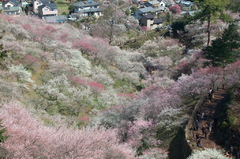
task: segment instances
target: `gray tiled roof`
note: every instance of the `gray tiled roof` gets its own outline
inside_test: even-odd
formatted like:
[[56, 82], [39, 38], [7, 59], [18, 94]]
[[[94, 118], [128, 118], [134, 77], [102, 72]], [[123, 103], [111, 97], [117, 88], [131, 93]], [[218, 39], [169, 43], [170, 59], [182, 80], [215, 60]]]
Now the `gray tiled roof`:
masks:
[[37, 8], [40, 9], [40, 10], [46, 6], [52, 9], [52, 10], [57, 9], [57, 7], [56, 3], [49, 3], [42, 5]]
[[33, 0], [36, 1], [40, 1], [44, 4], [49, 3], [51, 3], [51, 0]]
[[97, 2], [90, 0], [92, 1], [88, 0], [90, 1], [81, 1], [77, 3], [73, 4], [73, 6], [78, 7], [83, 7], [94, 6], [98, 6], [101, 4]]
[[163, 23], [163, 20], [161, 19], [154, 19], [154, 22], [152, 23], [157, 24]]
[[156, 0], [152, 0], [154, 1], [148, 1], [147, 3], [151, 4], [152, 5], [160, 4], [160, 2]]
[[46, 3], [48, 4], [44, 4], [52, 9], [52, 10], [57, 9], [57, 7], [56, 3]]
[[144, 14], [145, 13], [151, 12], [154, 11], [154, 8], [150, 7], [146, 7], [144, 8], [140, 8], [139, 11]]
[[146, 14], [148, 15], [144, 15], [142, 16], [148, 19], [153, 19], [155, 17], [151, 14]]

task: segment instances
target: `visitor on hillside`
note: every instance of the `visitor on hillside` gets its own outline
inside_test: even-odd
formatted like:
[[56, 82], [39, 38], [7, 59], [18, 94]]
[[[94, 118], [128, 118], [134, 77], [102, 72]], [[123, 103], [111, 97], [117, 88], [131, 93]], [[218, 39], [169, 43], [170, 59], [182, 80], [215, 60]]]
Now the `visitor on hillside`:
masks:
[[206, 127], [203, 125], [202, 130], [202, 134], [205, 134]]
[[199, 138], [197, 141], [197, 145], [198, 147], [202, 147], [202, 142], [201, 144], [202, 140]]
[[211, 134], [213, 123], [213, 121], [211, 121], [208, 126], [209, 131]]
[[209, 91], [208, 95], [209, 101], [210, 103], [212, 99], [212, 87]]
[[206, 128], [204, 132], [205, 136], [205, 139], [208, 139], [208, 136], [209, 130]]
[[204, 115], [205, 115], [203, 111], [201, 116], [202, 120], [204, 120]]
[[214, 95], [215, 91], [213, 88], [211, 92], [212, 96], [212, 99], [214, 99]]
[[206, 108], [204, 111], [205, 120], [206, 119], [208, 119], [209, 112]]
[[197, 120], [200, 120], [201, 115], [199, 111], [197, 111], [196, 116]]
[[198, 131], [199, 125], [199, 123], [197, 119], [195, 121], [196, 131]]
[[196, 135], [196, 138], [197, 142], [199, 138], [200, 140], [200, 134], [198, 132]]
[[231, 144], [230, 148], [230, 152], [232, 156], [233, 154], [234, 148]]

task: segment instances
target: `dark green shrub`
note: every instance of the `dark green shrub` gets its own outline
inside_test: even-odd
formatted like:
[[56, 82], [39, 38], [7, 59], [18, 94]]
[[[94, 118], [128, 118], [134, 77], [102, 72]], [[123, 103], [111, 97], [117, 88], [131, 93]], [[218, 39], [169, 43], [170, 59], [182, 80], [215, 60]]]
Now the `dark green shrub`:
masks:
[[5, 135], [6, 131], [6, 128], [3, 127], [0, 119], [0, 142], [4, 142], [8, 137], [9, 136]]

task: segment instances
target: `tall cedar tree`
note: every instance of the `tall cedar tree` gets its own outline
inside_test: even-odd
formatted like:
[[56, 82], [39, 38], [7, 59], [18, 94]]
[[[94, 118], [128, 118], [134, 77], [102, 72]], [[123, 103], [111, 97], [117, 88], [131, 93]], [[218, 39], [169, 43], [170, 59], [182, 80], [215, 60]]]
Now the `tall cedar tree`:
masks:
[[220, 19], [224, 21], [230, 21], [231, 19], [229, 15], [224, 14], [224, 11], [226, 7], [229, 3], [229, 0], [196, 0], [195, 3], [199, 5], [200, 9], [200, 13], [199, 11], [194, 17], [193, 20], [198, 20], [203, 21], [201, 22], [207, 21], [207, 34], [208, 38], [207, 45], [208, 47], [210, 43], [211, 27], [211, 21], [216, 21], [214, 20]]
[[210, 61], [206, 64], [215, 67], [221, 66], [224, 68], [227, 64], [235, 62], [237, 57], [237, 52], [240, 47], [240, 36], [238, 33], [238, 27], [236, 24], [232, 23], [233, 24], [230, 24], [228, 28], [224, 30], [224, 31], [221, 38], [218, 38], [212, 41], [212, 45], [211, 46], [207, 46], [204, 50], [203, 48], [203, 54], [205, 58], [209, 60]]
[[1, 119], [0, 122], [0, 142], [3, 142], [9, 137], [5, 135], [6, 131], [6, 128], [3, 128], [2, 124], [1, 123]]

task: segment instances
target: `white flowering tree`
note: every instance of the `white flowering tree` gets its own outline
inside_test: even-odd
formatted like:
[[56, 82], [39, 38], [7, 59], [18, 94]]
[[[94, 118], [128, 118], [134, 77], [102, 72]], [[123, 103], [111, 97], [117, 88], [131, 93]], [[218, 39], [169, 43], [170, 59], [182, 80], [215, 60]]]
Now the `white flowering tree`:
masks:
[[229, 159], [229, 158], [223, 155], [223, 151], [215, 149], [205, 148], [207, 149], [201, 150], [197, 150], [192, 153], [187, 159]]
[[20, 64], [21, 65], [13, 65], [9, 67], [8, 66], [9, 71], [13, 73], [16, 77], [19, 83], [20, 82], [27, 82], [32, 83], [33, 81], [31, 80], [31, 76], [32, 76], [31, 72], [27, 71], [24, 67], [24, 66]]

